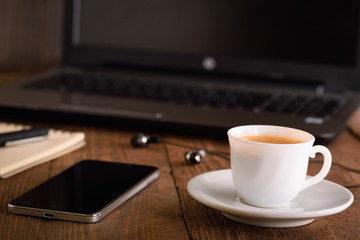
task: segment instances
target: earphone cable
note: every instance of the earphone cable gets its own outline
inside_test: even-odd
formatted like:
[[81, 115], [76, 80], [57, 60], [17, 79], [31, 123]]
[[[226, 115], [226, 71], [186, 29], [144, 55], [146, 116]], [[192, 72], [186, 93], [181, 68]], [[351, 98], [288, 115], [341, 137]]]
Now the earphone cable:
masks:
[[[207, 149], [203, 149], [205, 150], [207, 154], [215, 155], [220, 157], [226, 160], [230, 161], [230, 154], [228, 152], [220, 151], [208, 151]], [[191, 149], [196, 149], [195, 147], [191, 147], [191, 146], [179, 143], [168, 141], [162, 141], [163, 143], [172, 145], [184, 148]]]
[[[336, 162], [332, 162], [332, 165], [337, 166], [345, 170], [352, 171], [350, 172], [359, 173], [360, 175], [360, 170], [351, 168], [344, 165]], [[322, 163], [322, 161], [320, 160], [311, 160], [310, 163]]]
[[[351, 168], [344, 165], [336, 162], [332, 162], [332, 165], [339, 167], [345, 170], [360, 174], [360, 170]], [[345, 186], [343, 187], [350, 188], [356, 188], [360, 187], [360, 185], [347, 185], [349, 186]], [[322, 161], [318, 160], [311, 160], [310, 163], [322, 163]]]

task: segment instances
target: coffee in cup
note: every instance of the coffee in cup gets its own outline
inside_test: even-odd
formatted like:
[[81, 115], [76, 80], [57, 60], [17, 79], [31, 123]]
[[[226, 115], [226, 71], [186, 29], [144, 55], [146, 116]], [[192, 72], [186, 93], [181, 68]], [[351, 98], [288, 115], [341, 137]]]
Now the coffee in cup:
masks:
[[301, 143], [302, 141], [297, 139], [285, 136], [271, 135], [267, 134], [263, 134], [261, 135], [245, 135], [241, 136], [241, 138], [246, 140], [251, 141], [266, 143], [279, 144], [286, 144]]

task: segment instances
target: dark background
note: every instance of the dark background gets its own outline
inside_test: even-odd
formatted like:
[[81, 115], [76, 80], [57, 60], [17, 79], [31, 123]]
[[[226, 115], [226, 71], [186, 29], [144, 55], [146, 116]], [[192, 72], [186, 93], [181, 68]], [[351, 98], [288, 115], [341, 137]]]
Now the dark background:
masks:
[[0, 71], [4, 72], [9, 71], [25, 71], [29, 69], [39, 69], [44, 68], [58, 64], [61, 60], [62, 38], [62, 34], [61, 30], [63, 22], [63, 7], [64, 1], [60, 0], [0, 0]]

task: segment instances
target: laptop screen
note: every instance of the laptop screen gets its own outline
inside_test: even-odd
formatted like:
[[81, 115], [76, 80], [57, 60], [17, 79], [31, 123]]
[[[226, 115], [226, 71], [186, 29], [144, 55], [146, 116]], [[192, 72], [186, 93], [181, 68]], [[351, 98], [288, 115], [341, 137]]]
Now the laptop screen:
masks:
[[[350, 87], [360, 88], [357, 80], [358, 72], [359, 11], [358, 0], [339, 1], [272, 1], [232, 0], [216, 1], [202, 0], [194, 1], [172, 0], [134, 0], [130, 1], [120, 0], [78, 0], [69, 2], [67, 7], [67, 56], [66, 60], [72, 64], [104, 66], [108, 65], [149, 67], [210, 72], [252, 75], [282, 79], [300, 79], [330, 82], [334, 85], [345, 82]], [[69, 9], [73, 14], [68, 14]]]

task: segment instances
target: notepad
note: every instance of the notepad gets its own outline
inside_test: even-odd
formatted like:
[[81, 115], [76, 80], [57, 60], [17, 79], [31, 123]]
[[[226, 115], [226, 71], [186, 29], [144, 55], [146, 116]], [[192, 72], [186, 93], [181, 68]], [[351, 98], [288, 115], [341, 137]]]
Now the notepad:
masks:
[[[51, 160], [75, 150], [85, 145], [85, 135], [83, 132], [63, 131], [65, 130], [50, 129], [48, 136], [44, 139], [39, 141], [23, 144], [4, 147], [0, 148], [0, 178], [6, 178], [32, 167]], [[0, 122], [0, 133], [16, 131], [31, 127], [29, 126]]]

